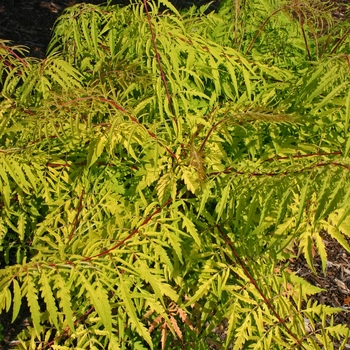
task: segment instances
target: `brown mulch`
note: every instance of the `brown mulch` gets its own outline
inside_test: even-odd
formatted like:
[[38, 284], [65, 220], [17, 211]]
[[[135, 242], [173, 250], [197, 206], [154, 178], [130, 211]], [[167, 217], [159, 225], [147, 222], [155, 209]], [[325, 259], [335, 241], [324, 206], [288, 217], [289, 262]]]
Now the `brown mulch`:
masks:
[[[324, 232], [322, 236], [327, 252], [327, 260], [325, 274], [322, 270], [322, 265], [320, 257], [317, 253], [317, 249], [314, 250], [314, 256], [313, 261], [316, 272], [316, 274], [311, 271], [303, 255], [291, 260], [290, 258], [289, 269], [313, 285], [325, 290], [310, 297], [310, 299], [324, 305], [339, 308], [343, 310], [334, 317], [334, 325], [339, 324], [346, 324], [350, 329], [350, 253], [346, 250], [334, 239]], [[350, 350], [350, 340], [345, 348]], [[350, 238], [345, 237], [346, 240], [350, 246]]]
[[[299, 276], [303, 278], [313, 285], [325, 289], [324, 291], [311, 298], [319, 302], [319, 303], [335, 307], [339, 307], [344, 309], [343, 315], [339, 320], [340, 323], [347, 324], [350, 328], [350, 253], [345, 250], [340, 244], [326, 233], [322, 233], [322, 237], [327, 249], [327, 260], [325, 274], [322, 270], [322, 265], [320, 257], [317, 253], [317, 249], [315, 247], [315, 254], [313, 259], [314, 265], [317, 275], [314, 274], [309, 268], [304, 257], [300, 256], [295, 259], [290, 259], [289, 269], [293, 271]], [[348, 244], [350, 243], [350, 239], [347, 238]]]
[[[46, 48], [51, 38], [51, 30], [56, 20], [65, 8], [83, 2], [98, 4], [104, 3], [107, 1], [95, 0], [86, 1], [80, 0], [0, 0], [0, 39], [12, 40], [12, 44], [29, 46], [29, 55], [44, 59]], [[313, 273], [302, 256], [290, 260], [289, 268], [312, 284], [326, 290], [311, 297], [322, 304], [343, 308], [342, 312], [336, 315], [335, 320], [336, 324], [346, 324], [350, 327], [350, 254], [328, 235], [324, 234], [324, 239], [328, 253], [326, 274], [324, 274], [319, 256], [315, 255], [314, 263], [317, 274]], [[2, 314], [0, 321], [4, 327], [3, 333], [5, 340], [0, 343], [0, 349], [6, 349], [15, 344], [16, 335], [28, 325], [29, 309], [24, 306], [20, 317], [14, 324], [10, 323], [11, 316], [6, 314], [6, 322]], [[349, 16], [346, 12], [347, 7], [341, 3], [350, 4], [350, 0], [336, 1], [332, 1], [338, 5], [334, 13], [334, 17], [341, 20], [349, 20]], [[185, 7], [195, 3], [205, 3], [210, 1], [196, 0], [191, 1], [181, 0], [171, 1], [178, 7]], [[130, 0], [114, 0], [113, 4], [128, 4]], [[216, 5], [221, 0], [215, 0]], [[350, 350], [350, 341], [348, 347]]]

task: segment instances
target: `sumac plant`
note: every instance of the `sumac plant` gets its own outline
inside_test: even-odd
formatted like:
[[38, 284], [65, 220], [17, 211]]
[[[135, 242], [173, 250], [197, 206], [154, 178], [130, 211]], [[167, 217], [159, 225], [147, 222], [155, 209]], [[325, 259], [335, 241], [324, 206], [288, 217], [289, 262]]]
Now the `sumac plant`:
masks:
[[326, 232], [350, 252], [346, 237], [350, 236], [350, 62], [349, 23], [334, 21], [331, 6], [321, 1], [223, 0], [216, 12], [208, 13], [207, 6], [179, 11], [167, 0], [157, 3], [144, 0], [125, 7], [79, 4], [66, 10], [56, 23], [46, 59], [24, 58], [23, 48], [11, 47], [8, 42], [1, 42], [0, 153], [0, 311], [13, 322], [21, 316], [24, 306], [30, 310], [29, 325], [17, 335], [18, 349], [343, 349], [349, 338], [349, 327], [335, 322], [334, 315], [345, 310], [311, 302], [310, 296], [321, 291], [290, 271], [287, 263], [296, 246], [314, 271], [313, 255], [319, 253], [324, 271], [328, 259], [321, 232]]

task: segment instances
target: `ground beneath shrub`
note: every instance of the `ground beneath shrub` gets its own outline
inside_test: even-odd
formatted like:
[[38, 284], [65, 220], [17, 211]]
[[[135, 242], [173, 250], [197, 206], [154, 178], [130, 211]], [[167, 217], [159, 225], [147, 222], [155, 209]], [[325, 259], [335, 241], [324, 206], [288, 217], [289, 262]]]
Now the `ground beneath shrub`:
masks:
[[[55, 21], [63, 11], [67, 7], [80, 3], [102, 4], [107, 2], [107, 0], [56, 0], [52, 1], [48, 0], [0, 0], [0, 39], [5, 39], [10, 40], [15, 44], [28, 46], [30, 50], [28, 55], [41, 58], [45, 58], [45, 52], [51, 36], [51, 30]], [[207, 0], [170, 0], [178, 8], [189, 7], [194, 4], [200, 5], [211, 2]], [[112, 0], [111, 3], [125, 5], [129, 4], [131, 0]], [[218, 5], [221, 0], [214, 0], [212, 8]]]
[[[82, 2], [82, 0], [57, 0], [53, 1], [45, 0], [0, 0], [0, 39], [12, 40], [12, 44], [29, 46], [28, 55], [40, 58], [44, 58], [54, 22], [66, 7]], [[317, 274], [313, 273], [309, 268], [304, 258], [300, 257], [289, 260], [289, 269], [305, 279], [312, 284], [325, 290], [311, 298], [321, 303], [344, 310], [335, 316], [335, 323], [350, 325], [350, 254], [328, 235], [324, 234], [324, 241], [328, 252], [326, 274], [323, 273], [320, 258], [315, 254], [314, 263]], [[0, 328], [0, 332], [5, 338], [0, 344], [1, 350], [16, 346], [16, 335], [24, 329], [28, 324], [29, 310], [24, 306], [17, 321], [11, 324], [11, 314], [0, 314], [0, 325], [4, 326], [2, 333]], [[346, 7], [338, 1], [333, 2], [338, 6], [334, 12], [334, 18], [345, 20], [350, 19], [349, 14], [345, 14]], [[194, 3], [201, 4], [209, 2], [205, 0], [195, 1], [171, 0], [178, 7], [188, 7]], [[129, 0], [114, 0], [114, 4], [128, 4]], [[85, 1], [85, 2], [97, 4], [105, 2], [97, 0]], [[218, 334], [226, 331], [224, 326], [217, 330]], [[219, 4], [221, 0], [214, 0], [213, 8]], [[219, 344], [211, 349], [220, 349]], [[341, 2], [350, 4], [350, 0]], [[350, 350], [350, 341], [346, 348]]]
[[[314, 260], [314, 266], [317, 274], [314, 274], [309, 268], [304, 257], [300, 256], [294, 259], [290, 259], [289, 269], [312, 284], [325, 290], [311, 297], [311, 300], [317, 301], [322, 304], [343, 309], [335, 315], [334, 324], [346, 324], [350, 329], [350, 253], [343, 248], [340, 244], [326, 233], [323, 233], [322, 237], [326, 247], [327, 253], [327, 261], [325, 274], [322, 270], [322, 265], [321, 260], [315, 249]], [[346, 349], [350, 349], [350, 340], [346, 346]], [[350, 237], [346, 240], [350, 245]]]

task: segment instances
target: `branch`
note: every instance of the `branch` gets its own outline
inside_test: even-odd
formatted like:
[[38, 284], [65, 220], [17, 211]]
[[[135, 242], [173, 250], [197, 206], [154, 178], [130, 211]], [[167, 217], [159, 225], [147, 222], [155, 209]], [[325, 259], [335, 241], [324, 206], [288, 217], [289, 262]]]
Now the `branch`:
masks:
[[276, 14], [284, 9], [286, 7], [282, 7], [282, 8], [276, 10], [268, 17], [266, 19], [262, 24], [258, 30], [249, 46], [245, 53], [246, 56], [249, 51], [250, 51], [256, 40], [259, 35], [262, 31], [265, 26], [270, 19], [271, 18]]
[[233, 167], [229, 167], [222, 171], [218, 172], [213, 172], [209, 174], [209, 176], [214, 175], [227, 174], [231, 174], [233, 173], [239, 175], [249, 175], [249, 177], [255, 177], [255, 176], [259, 177], [266, 176], [268, 177], [279, 176], [283, 175], [284, 176], [292, 174], [296, 174], [304, 172], [304, 171], [313, 170], [314, 168], [328, 166], [332, 165], [342, 167], [350, 171], [350, 166], [348, 165], [336, 162], [329, 162], [325, 163], [318, 163], [308, 167], [303, 168], [299, 170], [294, 171], [276, 172], [269, 172], [265, 173], [253, 172], [252, 173], [240, 171], [235, 170]]
[[263, 162], [269, 162], [275, 160], [281, 160], [293, 158], [293, 159], [298, 158], [312, 157], [319, 156], [338, 155], [342, 155], [342, 152], [340, 151], [335, 151], [337, 152], [321, 153], [317, 153], [303, 154], [299, 154], [291, 156], [275, 156], [267, 159]]
[[[166, 146], [161, 143], [155, 134], [150, 131], [144, 126], [133, 116], [124, 109], [124, 108], [113, 101], [106, 98], [101, 97], [97, 97], [98, 100], [103, 102], [107, 102], [108, 103], [120, 111], [125, 114], [135, 123], [144, 128], [144, 129], [148, 134], [150, 136], [157, 141], [157, 143], [164, 147], [169, 154], [176, 160], [177, 160], [177, 156]], [[88, 97], [86, 98], [80, 98], [83, 99], [92, 99], [92, 97]]]
[[[47, 343], [43, 345], [42, 349], [48, 348], [49, 347], [51, 348], [55, 341], [59, 339], [68, 333], [70, 329], [68, 326], [64, 331], [52, 340]], [[95, 308], [93, 305], [88, 311], [77, 320], [74, 322], [74, 326], [75, 326], [82, 321], [84, 321], [89, 314], [96, 309]]]
[[149, 222], [153, 217], [159, 213], [173, 201], [173, 198], [171, 198], [161, 207], [160, 207], [156, 210], [142, 222], [140, 226], [134, 229], [127, 237], [120, 241], [114, 246], [108, 249], [107, 249], [100, 253], [91, 257], [87, 257], [83, 259], [84, 262], [89, 261], [90, 261], [95, 258], [101, 257], [108, 254], [112, 251], [118, 248], [124, 244], [127, 241], [132, 238], [135, 234], [139, 232], [139, 230]]
[[155, 50], [156, 59], [159, 67], [161, 77], [166, 93], [169, 104], [170, 109], [174, 117], [174, 119], [177, 126], [177, 120], [172, 100], [167, 83], [165, 74], [163, 70], [159, 52], [157, 47], [156, 38], [154, 33], [152, 24], [151, 19], [147, 5], [147, 0], [143, 0], [143, 4], [146, 12], [151, 34], [153, 46]]
[[280, 316], [274, 307], [263, 292], [258, 285], [256, 281], [249, 271], [245, 264], [238, 254], [234, 248], [232, 243], [219, 225], [216, 225], [216, 226], [223, 238], [230, 248], [235, 258], [238, 262], [244, 271], [244, 272], [250, 281], [254, 286], [261, 296], [268, 307], [283, 326], [286, 330], [290, 336], [291, 336], [296, 340], [298, 345], [302, 347], [305, 350], [307, 349], [302, 345], [301, 340], [297, 338], [297, 337], [291, 330]]
[[69, 237], [69, 243], [73, 237], [76, 230], [77, 225], [79, 220], [79, 216], [82, 208], [82, 199], [84, 194], [84, 190], [82, 190], [79, 200], [79, 204], [78, 206], [76, 215], [74, 221], [72, 230]]
[[14, 50], [13, 50], [9, 47], [2, 45], [0, 45], [0, 49], [1, 48], [8, 51], [10, 53], [18, 59], [24, 66], [28, 68], [28, 63], [24, 60], [18, 55], [16, 54]]
[[308, 56], [310, 62], [312, 59], [308, 43], [306, 36], [305, 30], [304, 27], [304, 21], [301, 14], [300, 10], [297, 10], [298, 18], [299, 18], [299, 22], [301, 27], [303, 38], [305, 45], [305, 46]]
[[109, 104], [124, 114], [127, 115], [130, 120], [136, 124], [142, 127], [148, 134], [150, 136], [157, 141], [157, 143], [163, 147], [176, 161], [178, 160], [176, 154], [170, 150], [167, 146], [163, 145], [161, 142], [154, 133], [150, 131], [132, 115], [123, 107], [114, 101], [104, 97], [92, 96], [88, 96], [84, 97], [80, 97], [76, 99], [64, 103], [60, 106], [63, 106], [71, 104], [77, 101], [83, 101], [92, 100], [94, 99], [99, 101], [108, 103]]
[[344, 41], [350, 32], [350, 28], [348, 28], [348, 29], [338, 41], [338, 42], [331, 51], [330, 54], [331, 55], [335, 53], [335, 52], [338, 48]]

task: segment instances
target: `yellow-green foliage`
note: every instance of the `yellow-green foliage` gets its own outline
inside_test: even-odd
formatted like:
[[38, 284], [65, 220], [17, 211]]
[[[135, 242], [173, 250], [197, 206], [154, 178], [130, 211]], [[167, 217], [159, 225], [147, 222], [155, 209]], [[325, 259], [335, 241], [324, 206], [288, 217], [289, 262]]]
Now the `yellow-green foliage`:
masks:
[[[205, 14], [206, 7], [179, 12], [166, 0], [158, 4], [146, 1], [123, 7], [79, 4], [66, 10], [55, 25], [47, 59], [19, 58], [18, 49], [1, 42], [0, 153], [0, 246], [2, 255], [0, 275], [0, 309], [15, 321], [24, 302], [28, 304], [31, 314], [31, 325], [19, 334], [20, 349], [154, 349], [208, 349], [216, 343], [227, 349], [331, 349], [348, 340], [350, 330], [344, 325], [335, 325], [331, 315], [342, 310], [309, 302], [307, 297], [320, 291], [286, 269], [284, 261], [291, 256], [290, 247], [295, 241], [313, 270], [312, 248], [317, 247], [325, 271], [327, 256], [320, 234], [324, 229], [350, 252], [345, 236], [350, 236], [350, 143], [349, 24], [333, 23], [329, 7], [318, 1], [301, 2], [262, 0], [242, 1], [224, 0], [216, 13]], [[228, 325], [223, 341], [214, 329], [219, 325]]]

